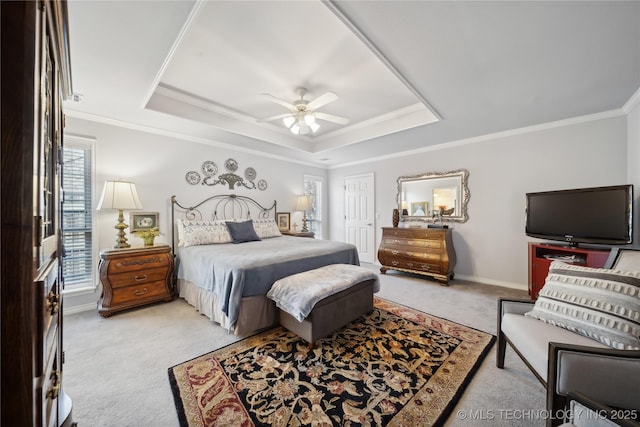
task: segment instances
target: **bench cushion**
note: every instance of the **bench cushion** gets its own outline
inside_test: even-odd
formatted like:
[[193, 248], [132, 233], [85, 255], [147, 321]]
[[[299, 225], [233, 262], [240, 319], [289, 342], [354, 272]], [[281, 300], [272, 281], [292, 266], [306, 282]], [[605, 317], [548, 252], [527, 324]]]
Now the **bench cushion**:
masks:
[[379, 280], [377, 274], [363, 267], [345, 264], [332, 264], [286, 277], [275, 282], [267, 294], [268, 298], [272, 299], [280, 309], [288, 313], [300, 322], [306, 318], [319, 301], [364, 281], [374, 280], [374, 292], [379, 291]]

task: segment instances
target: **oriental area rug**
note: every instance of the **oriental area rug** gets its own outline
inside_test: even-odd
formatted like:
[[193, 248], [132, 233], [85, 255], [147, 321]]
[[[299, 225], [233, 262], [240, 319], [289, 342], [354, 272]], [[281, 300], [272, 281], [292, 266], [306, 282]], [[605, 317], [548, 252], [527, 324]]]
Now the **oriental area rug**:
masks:
[[271, 329], [170, 368], [169, 378], [181, 426], [401, 426], [423, 426], [442, 425], [495, 339], [493, 335], [375, 297], [375, 310], [318, 342], [312, 350], [304, 340], [281, 327]]

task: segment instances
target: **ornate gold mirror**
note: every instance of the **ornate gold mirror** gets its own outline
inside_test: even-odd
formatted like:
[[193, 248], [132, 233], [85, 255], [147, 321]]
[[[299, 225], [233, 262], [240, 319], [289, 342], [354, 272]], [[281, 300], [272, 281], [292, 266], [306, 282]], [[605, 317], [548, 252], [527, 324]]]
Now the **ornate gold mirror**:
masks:
[[397, 179], [398, 189], [397, 200], [401, 221], [415, 221], [436, 222], [441, 221], [464, 222], [468, 220], [467, 206], [470, 196], [467, 182], [469, 173], [464, 169], [441, 173], [429, 173], [413, 176], [402, 176]]

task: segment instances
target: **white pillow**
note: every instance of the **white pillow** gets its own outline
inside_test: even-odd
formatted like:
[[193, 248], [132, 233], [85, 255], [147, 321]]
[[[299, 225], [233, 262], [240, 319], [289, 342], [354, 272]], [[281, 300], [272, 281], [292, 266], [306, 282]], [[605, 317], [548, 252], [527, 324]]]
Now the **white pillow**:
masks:
[[256, 233], [260, 239], [263, 239], [273, 237], [277, 237], [282, 235], [274, 219], [253, 219], [253, 225]]
[[593, 339], [616, 349], [640, 350], [640, 271], [627, 271], [586, 267], [566, 264], [555, 260], [551, 265], [544, 285], [532, 310], [525, 315]]
[[178, 220], [178, 232], [179, 242], [178, 246], [189, 246], [213, 244], [231, 243], [232, 239], [225, 222], [220, 220], [216, 221], [198, 221]]

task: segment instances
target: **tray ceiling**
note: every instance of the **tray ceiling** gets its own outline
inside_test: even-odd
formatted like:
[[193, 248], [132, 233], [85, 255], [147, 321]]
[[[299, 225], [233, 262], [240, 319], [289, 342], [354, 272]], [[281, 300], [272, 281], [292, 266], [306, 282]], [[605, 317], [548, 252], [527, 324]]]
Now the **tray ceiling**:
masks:
[[[221, 144], [318, 164], [335, 165], [512, 129], [620, 109], [640, 86], [640, 2], [457, 2], [403, 1], [344, 2], [322, 1], [99, 1], [85, 2], [69, 1], [72, 68], [75, 92], [82, 94], [82, 102], [67, 101], [65, 107], [71, 116], [178, 135], [191, 140]], [[260, 95], [264, 92], [293, 103], [297, 87], [306, 87], [308, 101], [332, 90], [339, 98], [318, 110], [351, 119], [346, 126], [319, 120], [320, 129], [313, 135], [292, 135], [280, 121], [261, 123], [259, 119], [288, 112], [285, 108]]]

